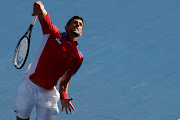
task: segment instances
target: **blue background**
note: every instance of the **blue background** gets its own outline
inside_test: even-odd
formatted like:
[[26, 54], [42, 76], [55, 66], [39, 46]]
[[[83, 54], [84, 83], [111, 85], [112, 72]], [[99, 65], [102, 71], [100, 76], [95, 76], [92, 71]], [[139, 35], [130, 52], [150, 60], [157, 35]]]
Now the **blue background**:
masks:
[[[69, 93], [69, 97], [74, 97], [73, 104], [76, 110], [71, 116], [61, 112], [57, 116], [54, 120], [143, 120], [177, 120], [180, 116], [180, 53], [179, 55], [180, 47], [180, 0], [90, 0], [42, 0], [46, 9], [49, 12], [52, 22], [64, 33], [64, 27], [67, 21], [74, 15], [81, 15], [84, 19], [84, 32], [83, 36], [79, 38], [79, 48], [84, 55], [84, 61], [82, 67], [72, 79], [70, 84]], [[32, 35], [30, 53], [27, 62], [24, 67], [20, 70], [15, 69], [13, 62], [13, 56], [16, 45], [18, 41], [27, 29], [32, 19], [31, 15], [33, 8], [33, 4], [35, 0], [5, 0], [0, 3], [1, 19], [0, 38], [1, 42], [0, 47], [0, 73], [1, 77], [0, 84], [0, 119], [5, 120], [14, 120], [13, 108], [14, 100], [16, 96], [18, 88], [22, 80], [24, 72], [27, 68], [28, 64], [32, 61], [40, 45], [42, 38], [42, 32], [38, 20], [34, 27]], [[35, 120], [36, 113], [34, 108], [31, 116], [32, 120]], [[59, 107], [61, 111], [60, 103]]]

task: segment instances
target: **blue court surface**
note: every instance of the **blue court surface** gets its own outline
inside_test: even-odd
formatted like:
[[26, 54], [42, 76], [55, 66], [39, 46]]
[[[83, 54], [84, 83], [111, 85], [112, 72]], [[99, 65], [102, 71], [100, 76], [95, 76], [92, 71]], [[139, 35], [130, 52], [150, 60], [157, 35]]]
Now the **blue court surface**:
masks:
[[[42, 0], [48, 13], [49, 12], [52, 22], [64, 33], [64, 27], [67, 21], [74, 15], [81, 15], [84, 19], [85, 23], [83, 36], [79, 38], [79, 48], [84, 56], [84, 61], [80, 69], [71, 81], [69, 91], [69, 96], [75, 98], [72, 102], [76, 110], [72, 115], [66, 115], [65, 112], [60, 112], [54, 120], [178, 120], [180, 117], [180, 32], [180, 0], [47, 0]], [[27, 62], [24, 67], [20, 70], [15, 69], [13, 62], [13, 56], [16, 45], [18, 41], [27, 29], [32, 19], [31, 14], [35, 0], [11, 0], [9, 1], [3, 0], [0, 5], [1, 17], [0, 38], [1, 42], [0, 47], [0, 74], [1, 78], [0, 83], [0, 120], [15, 120], [15, 116], [12, 111], [15, 97], [19, 86], [22, 80], [23, 75], [29, 64], [33, 59], [40, 45], [42, 38], [42, 32], [38, 20], [34, 27], [32, 35], [30, 53]], [[35, 120], [35, 110], [34, 108], [30, 120]], [[61, 111], [61, 106], [59, 101], [59, 108]]]

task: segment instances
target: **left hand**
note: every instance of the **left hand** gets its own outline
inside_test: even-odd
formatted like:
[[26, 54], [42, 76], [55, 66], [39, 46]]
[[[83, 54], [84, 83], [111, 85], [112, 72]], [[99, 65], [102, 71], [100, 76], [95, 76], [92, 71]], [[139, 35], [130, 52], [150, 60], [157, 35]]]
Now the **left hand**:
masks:
[[68, 113], [68, 109], [72, 115], [72, 110], [76, 111], [75, 110], [75, 109], [71, 102], [73, 99], [74, 98], [64, 98], [66, 99], [62, 99], [61, 101], [62, 109], [62, 113], [64, 108], [65, 108], [67, 115]]

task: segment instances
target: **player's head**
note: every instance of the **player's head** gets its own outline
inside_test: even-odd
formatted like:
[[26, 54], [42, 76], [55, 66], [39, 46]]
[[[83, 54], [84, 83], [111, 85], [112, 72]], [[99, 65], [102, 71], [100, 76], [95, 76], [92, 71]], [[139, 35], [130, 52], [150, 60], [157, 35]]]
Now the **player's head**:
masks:
[[83, 31], [82, 33], [83, 27], [83, 18], [79, 16], [73, 16], [67, 23], [65, 27], [66, 33], [69, 34], [73, 34], [75, 37], [82, 36]]

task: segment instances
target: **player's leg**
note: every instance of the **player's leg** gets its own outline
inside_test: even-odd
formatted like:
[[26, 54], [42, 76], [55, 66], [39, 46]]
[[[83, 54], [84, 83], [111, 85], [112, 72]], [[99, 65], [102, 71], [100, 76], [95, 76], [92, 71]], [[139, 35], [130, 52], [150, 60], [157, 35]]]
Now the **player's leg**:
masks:
[[17, 120], [29, 120], [31, 112], [36, 103], [35, 104], [35, 100], [33, 98], [31, 91], [31, 87], [27, 82], [25, 79], [19, 87], [18, 90], [18, 94], [15, 101], [14, 107], [14, 111], [17, 117]]
[[60, 98], [59, 97], [59, 93], [56, 89], [55, 86], [53, 90], [46, 90], [43, 92], [41, 92], [41, 97], [43, 97], [39, 99], [38, 102], [37, 106], [36, 107], [37, 116], [37, 120], [50, 120], [54, 118], [59, 112], [58, 106], [57, 103], [58, 102]]
[[57, 104], [55, 105], [52, 107], [53, 106], [50, 107], [38, 105], [36, 109], [37, 115], [37, 120], [50, 120], [56, 117], [56, 116], [59, 112], [58, 105]]

